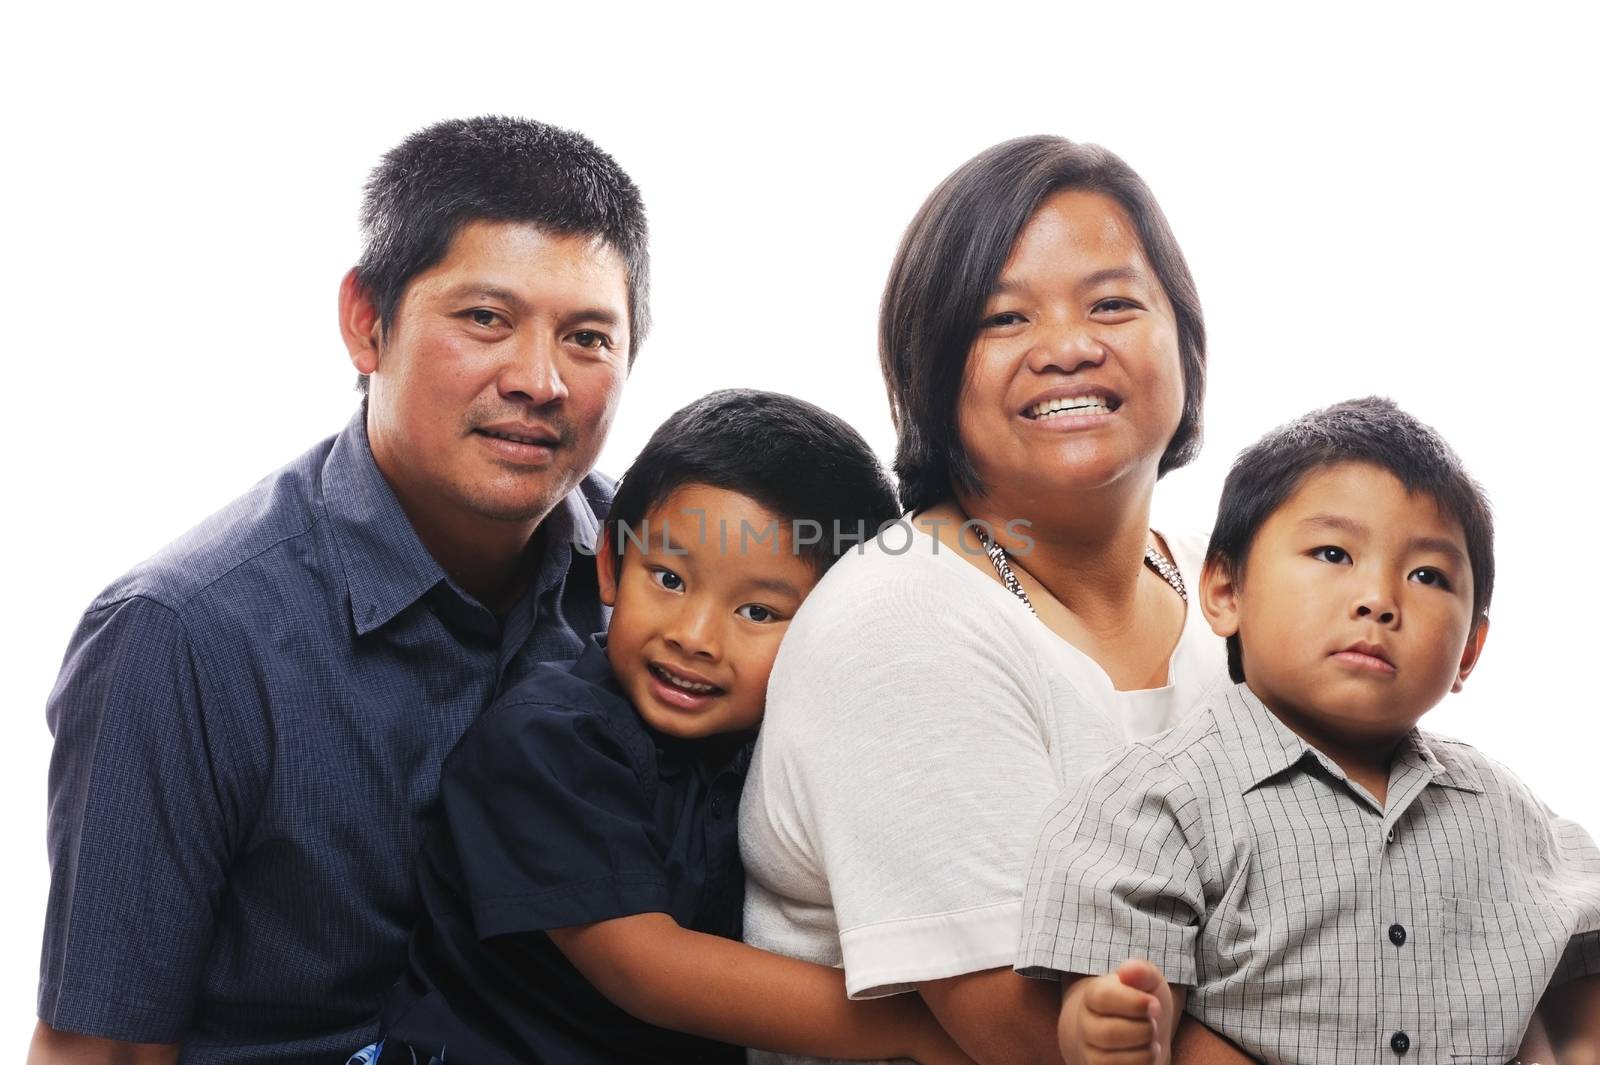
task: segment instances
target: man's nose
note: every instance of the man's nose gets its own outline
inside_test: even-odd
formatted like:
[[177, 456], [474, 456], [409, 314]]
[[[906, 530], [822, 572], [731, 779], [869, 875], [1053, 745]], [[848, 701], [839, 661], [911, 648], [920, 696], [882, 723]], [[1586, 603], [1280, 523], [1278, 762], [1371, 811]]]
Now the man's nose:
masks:
[[560, 343], [553, 337], [529, 335], [510, 347], [498, 380], [500, 394], [505, 398], [542, 406], [565, 399], [568, 393], [561, 371]]

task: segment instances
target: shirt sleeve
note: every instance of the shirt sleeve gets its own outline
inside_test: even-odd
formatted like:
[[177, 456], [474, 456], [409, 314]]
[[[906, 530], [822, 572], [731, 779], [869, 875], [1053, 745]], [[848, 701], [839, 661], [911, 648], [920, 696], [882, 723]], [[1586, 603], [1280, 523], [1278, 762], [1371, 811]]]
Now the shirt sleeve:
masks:
[[639, 913], [669, 911], [669, 885], [654, 833], [654, 810], [641, 775], [648, 758], [644, 733], [624, 737], [600, 716], [585, 709], [533, 702], [496, 703], [470, 730], [444, 765], [440, 800], [475, 928], [481, 938], [589, 923]]
[[1168, 762], [1147, 747], [1136, 744], [1105, 769], [1054, 803], [1044, 822], [1027, 884], [1017, 969], [1025, 975], [1049, 978], [1066, 973], [1097, 975], [1112, 971], [1124, 960], [1138, 956], [1156, 964], [1171, 983], [1193, 986], [1196, 980], [1195, 944], [1205, 905], [1198, 849], [1198, 803]]
[[[905, 991], [918, 982], [1013, 965], [1023, 877], [1036, 821], [1058, 788], [1041, 719], [1047, 700], [1034, 658], [1007, 627], [1003, 610], [1015, 608], [1021, 621], [1037, 624], [1018, 604], [975, 596], [970, 582], [959, 582], [908, 557], [900, 574], [888, 564], [864, 581], [819, 586], [787, 633], [769, 685], [767, 713], [754, 767], [763, 838], [779, 841], [823, 882], [836, 920], [848, 991], [857, 997]], [[764, 855], [762, 876], [791, 859]], [[794, 885], [769, 882], [762, 885], [782, 895]]]
[[146, 598], [131, 598], [87, 612], [74, 636], [46, 712], [55, 741], [49, 773], [48, 848], [51, 872], [38, 997], [38, 1015], [55, 1029], [133, 1042], [177, 1043], [188, 1027], [225, 878], [230, 825], [220, 798], [214, 738], [185, 626], [171, 609]]

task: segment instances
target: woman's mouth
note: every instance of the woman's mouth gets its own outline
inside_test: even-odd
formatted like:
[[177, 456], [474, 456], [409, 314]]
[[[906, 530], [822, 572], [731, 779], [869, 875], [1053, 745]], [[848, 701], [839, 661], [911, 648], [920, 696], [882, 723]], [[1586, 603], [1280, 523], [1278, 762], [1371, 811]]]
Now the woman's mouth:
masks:
[[1036, 404], [1023, 412], [1025, 417], [1034, 421], [1111, 414], [1121, 405], [1114, 398], [1096, 395], [1053, 398]]

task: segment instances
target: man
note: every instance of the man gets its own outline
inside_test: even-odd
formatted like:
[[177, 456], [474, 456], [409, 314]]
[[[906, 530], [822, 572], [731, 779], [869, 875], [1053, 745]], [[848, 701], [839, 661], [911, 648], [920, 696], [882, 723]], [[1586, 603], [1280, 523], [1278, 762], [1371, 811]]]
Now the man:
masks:
[[646, 226], [638, 189], [612, 160], [582, 136], [529, 121], [484, 118], [435, 124], [386, 155], [369, 182], [363, 213], [364, 254], [340, 287], [340, 325], [366, 401], [350, 425], [109, 587], [84, 614], [47, 709], [56, 744], [50, 772], [49, 839], [52, 878], [31, 1062], [102, 1061], [229, 1063], [342, 1061], [375, 1033], [375, 1014], [399, 971], [417, 908], [411, 867], [445, 756], [478, 713], [540, 660], [571, 660], [604, 619], [588, 554], [610, 499], [610, 484], [591, 473], [648, 321]]

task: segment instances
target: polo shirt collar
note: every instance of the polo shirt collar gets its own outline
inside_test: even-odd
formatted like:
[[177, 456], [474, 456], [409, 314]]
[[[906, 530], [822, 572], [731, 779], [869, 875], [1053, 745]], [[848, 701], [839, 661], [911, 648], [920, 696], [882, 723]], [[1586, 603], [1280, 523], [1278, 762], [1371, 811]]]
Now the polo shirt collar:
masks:
[[[366, 427], [364, 403], [337, 438], [323, 467], [323, 500], [345, 575], [355, 629], [363, 636], [383, 626], [442, 582], [470, 602], [423, 545], [372, 454]], [[552, 584], [569, 567], [574, 550], [591, 554], [598, 537], [599, 521], [580, 487], [573, 490], [541, 522], [543, 552], [532, 581], [534, 593]]]

